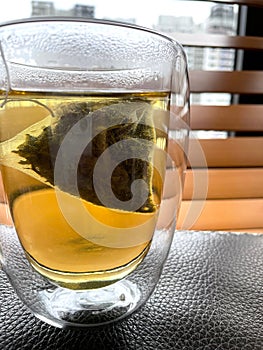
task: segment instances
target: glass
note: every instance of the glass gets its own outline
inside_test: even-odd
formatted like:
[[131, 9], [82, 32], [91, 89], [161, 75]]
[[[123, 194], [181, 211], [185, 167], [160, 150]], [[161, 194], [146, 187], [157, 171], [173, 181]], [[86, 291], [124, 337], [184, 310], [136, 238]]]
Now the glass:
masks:
[[181, 198], [184, 169], [186, 164], [185, 153], [188, 138], [189, 92], [186, 60], [181, 46], [170, 38], [147, 29], [115, 22], [67, 18], [45, 18], [11, 22], [0, 26], [0, 46], [1, 52], [0, 81], [2, 94], [0, 111], [1, 171], [5, 193], [14, 225], [8, 234], [1, 234], [1, 264], [17, 294], [37, 317], [57, 327], [84, 327], [108, 323], [128, 315], [146, 302], [157, 284], [171, 245]]

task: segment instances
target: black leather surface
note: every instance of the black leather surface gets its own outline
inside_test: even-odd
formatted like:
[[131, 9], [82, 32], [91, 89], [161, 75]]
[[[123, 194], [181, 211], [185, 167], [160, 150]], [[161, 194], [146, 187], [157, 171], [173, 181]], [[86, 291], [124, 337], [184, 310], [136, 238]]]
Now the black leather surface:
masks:
[[3, 273], [0, 271], [0, 350], [13, 350], [28, 349], [33, 350], [110, 349], [126, 349], [221, 350], [263, 350], [263, 235], [259, 235], [201, 232], [176, 232], [172, 248], [160, 282], [154, 294], [145, 306], [129, 318], [119, 323], [97, 328], [82, 330], [61, 330], [45, 324], [32, 316], [16, 297]]

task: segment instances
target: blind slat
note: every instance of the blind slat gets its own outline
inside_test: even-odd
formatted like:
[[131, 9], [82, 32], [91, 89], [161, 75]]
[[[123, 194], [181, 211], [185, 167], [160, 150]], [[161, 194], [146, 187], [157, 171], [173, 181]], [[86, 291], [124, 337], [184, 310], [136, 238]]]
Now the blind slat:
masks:
[[[234, 199], [249, 198], [263, 198], [263, 168], [246, 168], [228, 169], [222, 168], [224, 169], [188, 169], [186, 172], [183, 194], [183, 200], [200, 199], [219, 199], [230, 198]], [[209, 185], [206, 192], [200, 185], [205, 185], [205, 181]]]
[[[199, 140], [202, 149], [206, 158], [208, 168], [209, 167], [259, 167], [263, 166], [263, 137], [234, 137], [236, 138], [218, 139], [209, 139]], [[203, 163], [200, 163], [200, 157], [199, 150], [196, 146], [196, 141], [189, 141], [189, 158], [191, 161], [190, 167], [203, 167]]]
[[[189, 201], [183, 201], [181, 207], [177, 224], [178, 229], [209, 230], [232, 230], [233, 228], [240, 229], [249, 228], [247, 229], [258, 228], [263, 228], [263, 199], [233, 199], [227, 200]], [[196, 209], [198, 205], [203, 209], [199, 215]]]
[[221, 48], [225, 48], [255, 50], [263, 50], [263, 37], [243, 36], [231, 36], [216, 34], [183, 33], [177, 32], [173, 32], [169, 34], [176, 40], [185, 46], [192, 47], [202, 47]]
[[213, 106], [195, 105], [191, 105], [191, 114], [190, 125], [192, 130], [214, 130], [237, 131], [263, 131], [263, 105], [242, 105], [220, 106]]
[[195, 93], [212, 92], [224, 92], [240, 94], [262, 94], [263, 86], [263, 71], [203, 71], [193, 70], [189, 72], [191, 92]]

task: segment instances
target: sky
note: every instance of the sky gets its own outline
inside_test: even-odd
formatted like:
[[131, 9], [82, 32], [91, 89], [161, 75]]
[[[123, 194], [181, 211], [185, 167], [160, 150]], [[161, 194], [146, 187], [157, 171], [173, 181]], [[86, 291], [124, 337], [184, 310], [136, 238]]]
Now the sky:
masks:
[[[88, 5], [95, 6], [95, 17], [100, 18], [136, 18], [136, 24], [151, 27], [158, 22], [158, 15], [185, 16], [193, 16], [196, 23], [203, 22], [208, 16], [212, 5], [204, 1], [203, 3], [192, 1], [170, 0], [163, 0], [156, 2], [152, 0], [52, 0], [56, 8], [65, 9], [70, 9], [77, 3], [83, 5]], [[31, 0], [6, 0], [4, 6], [1, 7], [0, 16], [0, 22], [5, 22], [11, 20], [30, 17], [31, 11]]]

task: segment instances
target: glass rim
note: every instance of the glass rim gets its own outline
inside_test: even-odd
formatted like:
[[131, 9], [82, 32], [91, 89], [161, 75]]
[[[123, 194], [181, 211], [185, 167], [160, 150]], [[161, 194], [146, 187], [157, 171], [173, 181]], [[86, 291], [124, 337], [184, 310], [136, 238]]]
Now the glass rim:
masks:
[[183, 46], [174, 38], [165, 33], [150, 28], [135, 24], [114, 20], [109, 19], [91, 18], [80, 17], [68, 16], [33, 16], [35, 17], [30, 17], [18, 19], [7, 21], [0, 23], [0, 30], [5, 27], [22, 24], [38, 23], [45, 22], [60, 22], [83, 23], [98, 24], [119, 27], [136, 30], [158, 36], [181, 47]]
[[[161, 79], [175, 63], [178, 57], [182, 55], [186, 62], [184, 49], [180, 43], [172, 37], [152, 29], [134, 24], [118, 21], [106, 19], [65, 16], [38, 16], [11, 20], [6, 22], [0, 23], [0, 54], [5, 62], [5, 66], [8, 76], [10, 71], [16, 74], [13, 83], [24, 79], [16, 77], [32, 77], [37, 71], [39, 81], [39, 72], [43, 73], [47, 70], [53, 74], [59, 73], [62, 80], [67, 80], [72, 81], [72, 74], [75, 74], [74, 84], [78, 84], [80, 80], [88, 77], [95, 84], [99, 84], [100, 89], [104, 88], [108, 90], [108, 84], [115, 89], [118, 81], [120, 84], [120, 72], [125, 73], [124, 79], [121, 86], [132, 84], [133, 88], [138, 87], [141, 92], [141, 83], [147, 84], [143, 87], [143, 91], [149, 90], [149, 84], [154, 82], [154, 86], [159, 90], [163, 91], [167, 91], [166, 86], [171, 84], [170, 78]], [[72, 30], [74, 35], [83, 29], [88, 38], [98, 29], [103, 31], [106, 38], [111, 38], [113, 34], [122, 33], [122, 42], [125, 48], [128, 47], [127, 37], [129, 37], [133, 44], [132, 48], [129, 52], [134, 52], [134, 48], [137, 43], [141, 45], [149, 40], [154, 44], [156, 58], [163, 56], [161, 62], [154, 60], [152, 56], [140, 55], [144, 57], [138, 66], [134, 66], [134, 58], [130, 59], [131, 65], [124, 68], [120, 57], [114, 62], [107, 60], [107, 65], [104, 65], [98, 69], [86, 65], [86, 61], [83, 69], [83, 60], [76, 66], [69, 62], [70, 69], [63, 66], [63, 70], [57, 65], [53, 66], [40, 63], [31, 65], [27, 62], [21, 62], [14, 58], [14, 52], [9, 53], [12, 56], [5, 55], [4, 46], [8, 47], [11, 36], [24, 38], [25, 32], [35, 34], [42, 34], [49, 31], [50, 26], [55, 30], [57, 38], [63, 38], [65, 32]], [[164, 56], [160, 48], [160, 44], [164, 45], [169, 53]], [[22, 47], [20, 42], [16, 44], [16, 49]], [[124, 59], [128, 61], [126, 49]], [[157, 84], [161, 84], [162, 87], [157, 88]], [[32, 80], [27, 79], [27, 84]], [[83, 40], [87, 37], [83, 35]]]

